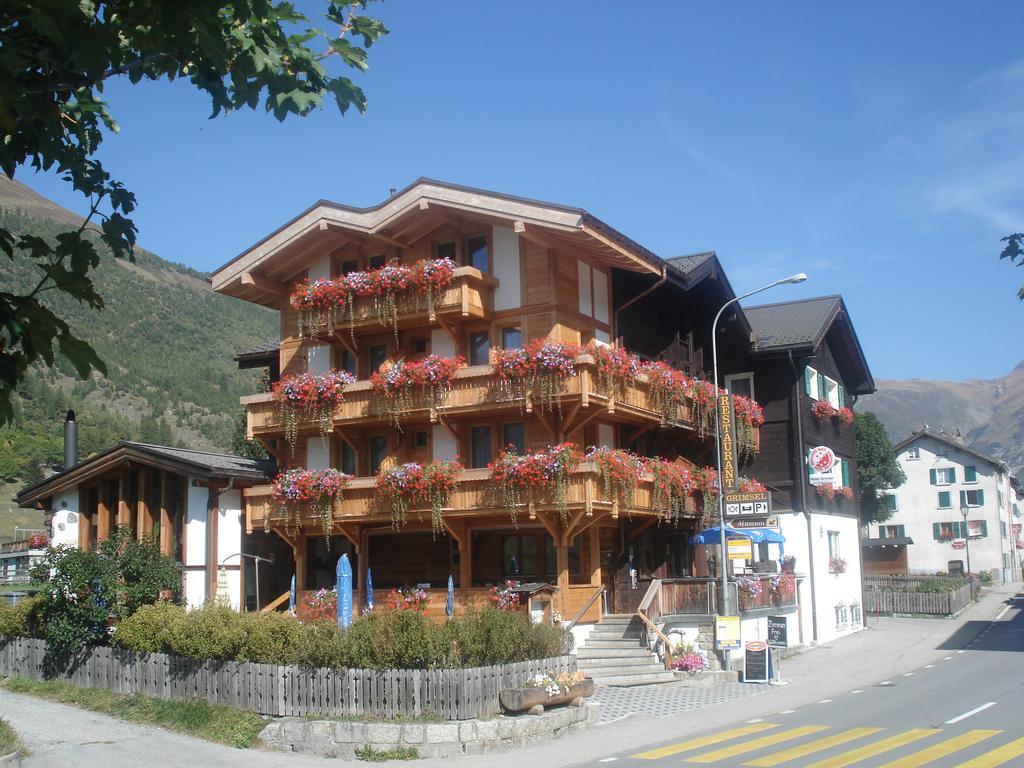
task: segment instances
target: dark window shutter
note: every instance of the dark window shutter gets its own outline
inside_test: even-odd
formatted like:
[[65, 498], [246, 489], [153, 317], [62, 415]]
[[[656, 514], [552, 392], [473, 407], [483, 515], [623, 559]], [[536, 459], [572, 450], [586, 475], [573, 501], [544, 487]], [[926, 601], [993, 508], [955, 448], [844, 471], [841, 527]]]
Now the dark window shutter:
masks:
[[936, 469], [933, 468], [929, 470], [930, 485], [937, 485], [937, 476]]
[[963, 507], [967, 505], [967, 496], [966, 491], [962, 490], [959, 492], [960, 506]]
[[805, 393], [809, 396], [812, 394], [811, 381], [812, 376], [812, 372], [809, 367], [805, 367], [804, 374]]
[[984, 506], [984, 492], [981, 488], [977, 492], [977, 498], [978, 506]]
[[933, 537], [935, 540], [939, 540], [941, 536], [941, 524], [936, 522], [937, 523], [933, 523]]
[[950, 467], [948, 471], [948, 480], [950, 484], [956, 483], [956, 471], [954, 467]]
[[902, 524], [897, 526], [897, 533], [899, 537], [905, 537], [906, 535], [905, 529], [905, 525]]
[[976, 466], [964, 466], [964, 482], [976, 482]]

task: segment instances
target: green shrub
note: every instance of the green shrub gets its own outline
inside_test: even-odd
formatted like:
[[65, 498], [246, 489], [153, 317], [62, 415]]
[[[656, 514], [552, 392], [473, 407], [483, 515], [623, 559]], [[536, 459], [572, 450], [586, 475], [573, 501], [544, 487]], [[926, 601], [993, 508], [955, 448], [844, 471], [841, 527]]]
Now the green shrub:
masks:
[[443, 626], [430, 621], [427, 617], [417, 611], [407, 610], [373, 612], [353, 622], [344, 636], [343, 641], [345, 666], [357, 668], [405, 669], [423, 669], [444, 666], [449, 659]]
[[134, 613], [117, 624], [112, 640], [113, 645], [135, 651], [169, 653], [175, 648], [174, 638], [182, 631], [181, 626], [186, 620], [186, 613], [182, 607], [164, 602], [142, 606]]
[[340, 630], [336, 622], [322, 621], [304, 625], [298, 624], [302, 629], [296, 655], [290, 662], [301, 666], [312, 667], [342, 668], [346, 666], [344, 646]]
[[[303, 635], [310, 634], [305, 626], [284, 613], [269, 612], [246, 615], [241, 623], [244, 635], [236, 660], [270, 664], [296, 664], [302, 656], [306, 645]], [[337, 642], [337, 633], [335, 629], [335, 642]]]
[[449, 623], [447, 628], [450, 639], [457, 644], [462, 666], [484, 666], [517, 662], [526, 660], [560, 655], [566, 645], [571, 649], [571, 635], [554, 627], [532, 623], [528, 617], [522, 613], [505, 611], [489, 606], [468, 611], [463, 619]]
[[0, 636], [9, 636], [32, 637], [37, 635], [41, 630], [42, 619], [40, 615], [42, 597], [34, 596], [13, 604], [5, 600], [0, 601]]

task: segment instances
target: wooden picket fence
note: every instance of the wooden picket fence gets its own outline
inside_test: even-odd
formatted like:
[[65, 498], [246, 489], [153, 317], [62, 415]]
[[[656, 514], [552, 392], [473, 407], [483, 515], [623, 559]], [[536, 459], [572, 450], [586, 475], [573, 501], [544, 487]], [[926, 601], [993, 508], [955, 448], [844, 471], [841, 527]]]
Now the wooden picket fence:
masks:
[[40, 680], [58, 679], [83, 687], [100, 688], [124, 694], [142, 694], [158, 698], [182, 700], [198, 699], [273, 716], [375, 716], [387, 718], [433, 714], [448, 720], [463, 720], [500, 714], [499, 691], [523, 685], [535, 674], [576, 671], [576, 656], [563, 656], [497, 666], [456, 669], [420, 670], [316, 669], [266, 664], [195, 659], [156, 653], [142, 653], [107, 647], [92, 648], [76, 654], [50, 654], [46, 640], [0, 637], [0, 675]]
[[924, 593], [895, 590], [891, 588], [881, 589], [864, 589], [865, 611], [876, 614], [907, 614], [952, 615], [972, 602], [972, 588], [968, 583], [956, 590], [948, 592], [928, 592]]

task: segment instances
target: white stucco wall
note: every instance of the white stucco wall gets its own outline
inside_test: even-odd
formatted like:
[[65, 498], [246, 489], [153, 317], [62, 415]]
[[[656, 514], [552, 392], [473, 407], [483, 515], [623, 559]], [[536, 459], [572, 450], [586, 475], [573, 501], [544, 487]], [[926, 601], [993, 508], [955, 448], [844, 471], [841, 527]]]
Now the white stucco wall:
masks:
[[458, 447], [453, 436], [442, 425], [434, 425], [432, 431], [432, 451], [434, 460], [441, 460], [452, 461], [456, 459], [458, 452]]
[[184, 597], [186, 605], [191, 608], [203, 605], [206, 600], [206, 563], [207, 547], [206, 538], [208, 491], [206, 487], [192, 485], [192, 478], [188, 478], [185, 542], [185, 562]]
[[450, 335], [442, 329], [433, 329], [431, 332], [431, 353], [437, 355], [444, 357], [450, 357], [456, 355], [456, 349], [453, 341]]
[[[1011, 532], [1013, 522], [1021, 522], [1012, 516], [1012, 497], [1009, 491], [1008, 475], [997, 465], [930, 435], [922, 435], [898, 452], [897, 459], [907, 478], [903, 485], [888, 492], [896, 497], [897, 509], [891, 518], [879, 524], [871, 524], [868, 529], [869, 538], [878, 538], [881, 526], [904, 525], [905, 534], [915, 542], [908, 546], [908, 568], [911, 573], [946, 573], [951, 561], [962, 561], [966, 567], [966, 548], [955, 549], [952, 543], [934, 539], [934, 523], [959, 523], [963, 521], [959, 498], [961, 490], [982, 490], [984, 505], [969, 508], [968, 521], [985, 520], [988, 534], [983, 537], [971, 537], [969, 543], [972, 572], [991, 571], [996, 579], [1014, 581], [1020, 578], [1019, 559]], [[951, 469], [955, 472], [955, 483], [933, 486], [930, 470]], [[951, 507], [939, 508], [939, 491], [949, 491]], [[976, 482], [966, 482], [966, 466], [975, 466]], [[918, 458], [912, 458], [915, 447]]]
[[594, 311], [593, 316], [597, 321], [607, 323], [610, 318], [610, 298], [608, 280], [607, 275], [599, 270], [594, 270], [592, 275], [594, 299]]
[[494, 225], [492, 232], [494, 277], [498, 279], [499, 283], [494, 292], [494, 309], [498, 311], [521, 307], [520, 266], [519, 237], [512, 228]]
[[225, 564], [225, 559], [240, 552], [242, 548], [242, 529], [243, 513], [241, 492], [237, 489], [222, 493], [219, 498], [218, 541], [218, 564], [232, 566], [226, 570], [229, 590], [229, 599], [231, 607], [237, 610], [240, 608], [240, 557], [231, 557]]
[[78, 547], [79, 514], [80, 496], [77, 486], [54, 497], [52, 504], [53, 516], [51, 523], [51, 546]]
[[324, 439], [317, 435], [309, 437], [306, 441], [307, 451], [307, 468], [315, 470], [330, 468], [330, 453], [329, 448]]

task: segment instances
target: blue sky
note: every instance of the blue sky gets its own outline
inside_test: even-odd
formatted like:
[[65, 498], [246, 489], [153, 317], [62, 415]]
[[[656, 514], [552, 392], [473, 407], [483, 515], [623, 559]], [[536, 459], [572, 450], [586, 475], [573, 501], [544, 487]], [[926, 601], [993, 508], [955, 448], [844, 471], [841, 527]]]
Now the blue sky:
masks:
[[[990, 378], [1006, 374], [1023, 356], [1016, 334], [1024, 315], [1015, 293], [1024, 273], [997, 259], [1002, 234], [1024, 229], [1024, 58], [1019, 43], [1024, 4], [1014, 2], [786, 3], [740, 2], [433, 2], [390, 0], [372, 7], [393, 32], [370, 51], [371, 71], [358, 79], [370, 99], [367, 114], [340, 117], [335, 109], [280, 123], [261, 111], [208, 120], [209, 104], [185, 84], [112, 84], [106, 91], [122, 133], [107, 140], [101, 155], [109, 170], [137, 194], [140, 244], [166, 258], [207, 270], [224, 262], [320, 198], [366, 206], [422, 175], [582, 207], [665, 257], [714, 248], [740, 292], [799, 270], [810, 274], [807, 283], [763, 294], [764, 302], [842, 292], [876, 378]], [[76, 211], [85, 208], [58, 180], [24, 173], [18, 178]]]

